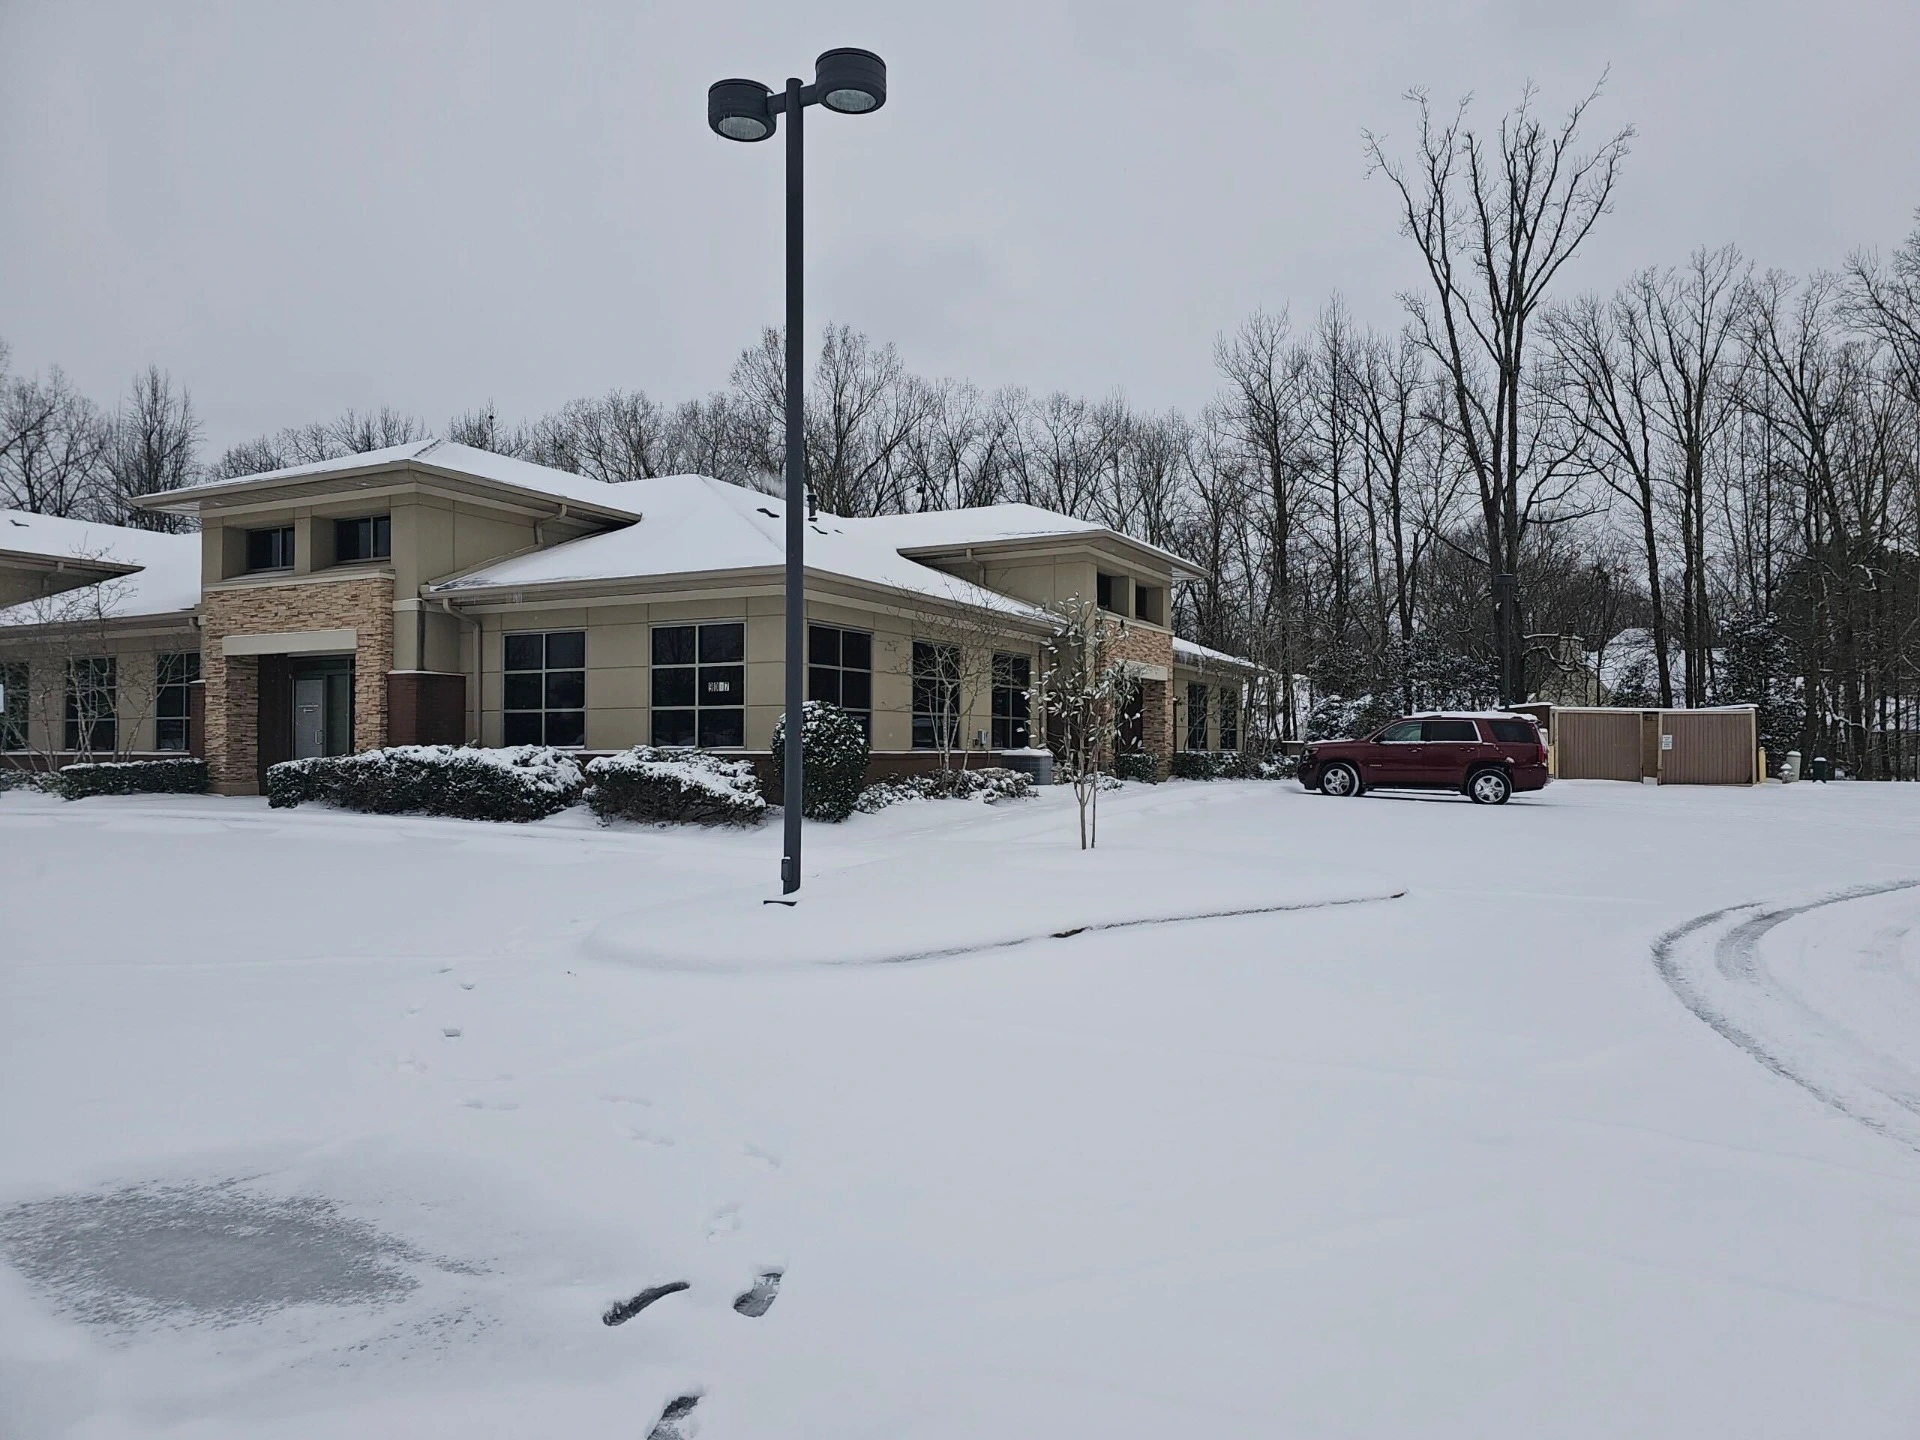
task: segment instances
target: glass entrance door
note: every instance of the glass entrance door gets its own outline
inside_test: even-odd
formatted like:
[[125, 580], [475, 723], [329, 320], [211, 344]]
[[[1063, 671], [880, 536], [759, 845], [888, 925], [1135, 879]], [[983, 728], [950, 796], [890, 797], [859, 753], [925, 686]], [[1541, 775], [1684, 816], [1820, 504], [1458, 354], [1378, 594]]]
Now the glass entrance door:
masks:
[[295, 662], [291, 668], [291, 758], [301, 759], [344, 754], [351, 750], [353, 734], [352, 699], [353, 661], [348, 657], [330, 657]]
[[297, 676], [293, 682], [293, 758], [298, 759], [316, 758], [330, 753], [327, 747], [327, 676], [322, 674]]

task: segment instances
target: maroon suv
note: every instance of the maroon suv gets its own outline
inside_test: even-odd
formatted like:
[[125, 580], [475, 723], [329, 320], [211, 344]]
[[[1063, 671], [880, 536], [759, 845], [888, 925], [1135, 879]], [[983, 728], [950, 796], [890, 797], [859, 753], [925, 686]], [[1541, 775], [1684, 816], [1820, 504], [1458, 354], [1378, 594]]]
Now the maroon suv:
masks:
[[1539, 790], [1548, 783], [1547, 753], [1534, 722], [1523, 715], [1432, 713], [1396, 720], [1367, 738], [1330, 740], [1309, 745], [1303, 752], [1298, 776], [1305, 787], [1333, 796], [1353, 796], [1378, 787], [1459, 790], [1478, 804], [1504, 804], [1513, 792]]

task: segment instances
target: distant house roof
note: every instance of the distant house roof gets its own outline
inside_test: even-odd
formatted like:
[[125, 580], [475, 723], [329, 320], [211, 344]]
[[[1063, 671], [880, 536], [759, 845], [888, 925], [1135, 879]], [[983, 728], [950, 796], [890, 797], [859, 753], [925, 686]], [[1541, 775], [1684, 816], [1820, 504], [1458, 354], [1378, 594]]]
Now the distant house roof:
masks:
[[[430, 587], [434, 593], [454, 595], [551, 585], [781, 568], [785, 559], [785, 503], [781, 499], [709, 477], [674, 476], [628, 482], [617, 488], [635, 497], [641, 518], [635, 524], [494, 562]], [[882, 522], [822, 515], [808, 522], [805, 563], [810, 573], [838, 576], [907, 595], [932, 598], [1036, 621], [1043, 617], [1038, 607], [945, 573], [903, 556]]]
[[461, 477], [500, 490], [588, 507], [599, 516], [622, 520], [639, 519], [631, 486], [612, 484], [485, 450], [436, 439], [427, 439], [324, 461], [184, 487], [142, 500], [145, 509], [196, 514], [202, 504], [219, 502], [255, 492], [399, 469]]
[[[193, 611], [200, 601], [201, 543], [198, 534], [175, 535], [12, 510], [0, 511], [0, 565], [12, 559], [22, 568], [80, 571], [101, 587], [102, 610], [114, 618]], [[82, 602], [65, 598], [80, 595], [80, 589], [69, 589], [46, 600], [30, 600], [0, 610], [0, 624], [36, 624], [59, 618], [59, 612]]]

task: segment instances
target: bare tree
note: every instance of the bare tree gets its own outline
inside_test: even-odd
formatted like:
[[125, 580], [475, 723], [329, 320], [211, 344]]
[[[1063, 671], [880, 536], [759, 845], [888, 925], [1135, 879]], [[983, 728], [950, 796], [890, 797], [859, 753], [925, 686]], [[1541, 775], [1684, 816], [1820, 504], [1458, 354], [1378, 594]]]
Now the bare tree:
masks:
[[1119, 721], [1137, 683], [1115, 652], [1119, 629], [1091, 600], [1074, 598], [1047, 607], [1056, 625], [1039, 691], [1043, 712], [1049, 722], [1052, 742], [1076, 794], [1081, 850], [1097, 847], [1097, 796], [1108, 757], [1116, 750]]
[[1296, 738], [1295, 679], [1301, 658], [1294, 590], [1294, 555], [1302, 501], [1307, 488], [1311, 434], [1307, 402], [1311, 386], [1312, 354], [1291, 344], [1288, 317], [1257, 312], [1231, 337], [1217, 340], [1214, 358], [1228, 386], [1223, 413], [1238, 442], [1249, 479], [1244, 494], [1256, 509], [1257, 523], [1239, 534], [1243, 567], [1264, 577], [1253, 633], [1256, 657], [1279, 676], [1280, 740]]
[[[1490, 138], [1468, 128], [1466, 100], [1448, 121], [1436, 121], [1425, 92], [1411, 92], [1420, 117], [1413, 163], [1389, 159], [1382, 137], [1368, 132], [1365, 144], [1373, 169], [1387, 177], [1399, 197], [1402, 229], [1421, 253], [1432, 292], [1427, 298], [1404, 297], [1418, 333], [1449, 383], [1448, 414], [1479, 487], [1487, 565], [1497, 574], [1518, 575], [1527, 525], [1565, 493], [1557, 484], [1556, 449], [1542, 432], [1543, 407], [1534, 403], [1531, 324], [1562, 270], [1609, 207], [1633, 128], [1621, 128], [1590, 153], [1578, 152], [1582, 122], [1599, 92], [1598, 86], [1552, 129], [1534, 113], [1531, 87]], [[1503, 699], [1519, 700], [1525, 685], [1523, 644], [1516, 618], [1496, 604], [1493, 623]]]
[[180, 488], [195, 479], [201, 428], [184, 386], [176, 394], [171, 377], [152, 365], [136, 376], [129, 395], [112, 422], [105, 462], [110, 488], [106, 517], [114, 524], [173, 532], [185, 527], [184, 519], [136, 507], [135, 500]]
[[[55, 771], [67, 760], [110, 760], [131, 754], [135, 737], [156, 706], [157, 687], [150, 675], [143, 687], [122, 669], [123, 656], [117, 649], [110, 622], [124, 610], [129, 587], [124, 579], [109, 580], [32, 599], [9, 610], [7, 622], [25, 642], [18, 652], [25, 658], [29, 679], [26, 728], [30, 747], [44, 770]], [[109, 558], [104, 551], [75, 552], [81, 561]]]
[[98, 518], [103, 506], [110, 424], [93, 403], [75, 391], [57, 366], [46, 377], [0, 376], [0, 504], [13, 508], [73, 518]]

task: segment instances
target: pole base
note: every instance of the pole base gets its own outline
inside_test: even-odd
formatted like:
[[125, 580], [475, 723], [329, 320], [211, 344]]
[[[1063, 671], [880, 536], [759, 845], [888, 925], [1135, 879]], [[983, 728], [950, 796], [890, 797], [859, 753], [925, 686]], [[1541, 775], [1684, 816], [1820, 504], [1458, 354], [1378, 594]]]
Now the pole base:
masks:
[[797, 863], [792, 856], [783, 856], [781, 866], [782, 890], [784, 894], [790, 894], [800, 889], [800, 880]]

